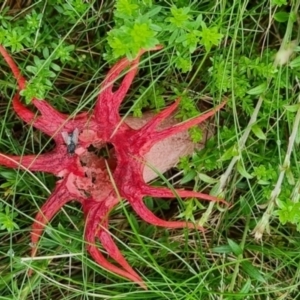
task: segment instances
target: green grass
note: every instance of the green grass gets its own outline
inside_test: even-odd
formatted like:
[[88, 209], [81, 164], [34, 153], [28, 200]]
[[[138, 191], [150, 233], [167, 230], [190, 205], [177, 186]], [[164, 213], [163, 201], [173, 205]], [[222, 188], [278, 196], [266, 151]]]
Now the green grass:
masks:
[[[183, 158], [178, 166], [164, 175], [174, 187], [184, 187], [223, 196], [230, 204], [229, 210], [203, 202], [168, 202], [158, 199], [146, 199], [147, 205], [159, 216], [166, 219], [187, 218], [201, 223], [207, 229], [204, 233], [188, 230], [168, 230], [148, 225], [139, 219], [124, 200], [111, 214], [110, 229], [115, 240], [127, 260], [141, 275], [148, 287], [147, 291], [141, 290], [138, 286], [99, 267], [86, 252], [83, 238], [84, 228], [84, 217], [80, 206], [72, 203], [64, 207], [48, 226], [39, 244], [38, 256], [33, 262], [28, 259], [30, 248], [30, 228], [34, 217], [53, 189], [56, 179], [49, 175], [12, 170], [0, 166], [0, 299], [227, 299], [299, 299], [300, 224], [299, 199], [299, 137], [298, 130], [300, 65], [297, 59], [300, 48], [296, 47], [290, 63], [274, 65], [276, 53], [291, 48], [290, 42], [299, 37], [297, 16], [300, 0], [295, 0], [291, 6], [282, 0], [262, 1], [172, 1], [178, 7], [171, 9], [171, 1], [155, 1], [156, 7], [149, 1], [57, 1], [51, 0], [34, 3], [21, 9], [10, 10], [4, 3], [0, 13], [0, 43], [8, 49], [30, 82], [22, 100], [28, 103], [33, 96], [45, 98], [60, 111], [72, 114], [93, 109], [99, 85], [114, 62], [125, 55], [132, 58], [140, 48], [163, 44], [162, 52], [145, 54], [138, 73], [122, 107], [122, 113], [138, 116], [149, 110], [158, 111], [171, 103], [180, 94], [182, 98], [179, 119], [188, 119], [227, 98], [228, 102], [225, 109], [215, 117], [216, 131], [214, 137], [207, 142], [206, 147], [188, 158]], [[12, 112], [11, 100], [15, 90], [15, 81], [1, 58], [0, 83], [0, 153], [21, 155], [46, 152], [53, 146], [48, 138], [28, 125], [24, 125]], [[37, 272], [29, 278], [26, 272], [32, 262]], [[194, 129], [189, 132], [196, 141], [202, 133]], [[157, 179], [155, 184], [164, 184], [163, 179]]]

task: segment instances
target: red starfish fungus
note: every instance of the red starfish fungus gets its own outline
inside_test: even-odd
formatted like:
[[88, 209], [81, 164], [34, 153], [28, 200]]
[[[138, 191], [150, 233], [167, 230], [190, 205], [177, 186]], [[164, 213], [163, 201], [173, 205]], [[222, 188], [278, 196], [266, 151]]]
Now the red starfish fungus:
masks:
[[[33, 99], [32, 103], [39, 112], [38, 116], [20, 102], [19, 92], [14, 96], [12, 104], [16, 113], [24, 122], [29, 123], [54, 139], [56, 146], [52, 151], [46, 154], [19, 156], [13, 156], [0, 154], [0, 164], [12, 168], [21, 168], [33, 171], [41, 171], [51, 173], [60, 178], [53, 192], [37, 214], [31, 230], [32, 251], [31, 255], [36, 256], [37, 244], [46, 225], [62, 207], [68, 202], [75, 199], [82, 204], [86, 220], [85, 238], [87, 245], [87, 250], [97, 263], [108, 270], [135, 282], [145, 288], [145, 285], [140, 277], [127, 262], [112, 239], [108, 231], [108, 216], [110, 211], [122, 198], [127, 200], [135, 211], [142, 219], [151, 224], [168, 228], [198, 228], [195, 224], [187, 222], [166, 221], [158, 218], [143, 204], [143, 197], [148, 196], [166, 198], [174, 198], [174, 192], [167, 188], [149, 186], [143, 178], [143, 171], [146, 162], [144, 158], [154, 144], [170, 136], [184, 131], [193, 126], [202, 122], [211, 116], [225, 104], [223, 103], [212, 110], [200, 116], [180, 124], [174, 125], [166, 129], [158, 130], [160, 123], [174, 112], [178, 105], [179, 100], [155, 116], [138, 130], [132, 128], [120, 119], [119, 107], [127, 92], [137, 71], [140, 57], [145, 51], [140, 51], [137, 58], [131, 62], [126, 59], [122, 59], [112, 67], [102, 84], [93, 114], [83, 113], [71, 118], [67, 115], [58, 112], [44, 100]], [[0, 52], [10, 67], [18, 83], [19, 90], [24, 89], [26, 82], [16, 65], [4, 48], [0, 45]], [[87, 150], [92, 145], [98, 149], [103, 147], [107, 142], [114, 146], [114, 151], [111, 159], [107, 160], [99, 157], [94, 153]], [[193, 197], [215, 201], [220, 199], [201, 193], [176, 189], [175, 193], [181, 197]], [[96, 245], [96, 238], [100, 241], [110, 257], [115, 260], [118, 266], [108, 261], [99, 250]], [[113, 92], [113, 85], [120, 73], [130, 67], [118, 89]], [[71, 135], [76, 131], [76, 137]], [[151, 50], [161, 49], [157, 47]]]

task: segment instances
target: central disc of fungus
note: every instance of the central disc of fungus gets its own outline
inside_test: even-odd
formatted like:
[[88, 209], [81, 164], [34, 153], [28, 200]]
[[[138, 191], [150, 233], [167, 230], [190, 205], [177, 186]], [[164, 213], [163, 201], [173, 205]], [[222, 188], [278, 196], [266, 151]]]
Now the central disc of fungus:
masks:
[[85, 209], [85, 205], [89, 205], [93, 202], [91, 199], [98, 201], [104, 197], [110, 195], [112, 187], [111, 183], [112, 179], [110, 176], [114, 171], [116, 167], [116, 157], [113, 148], [109, 150], [106, 146], [102, 145], [99, 147], [94, 146], [96, 145], [91, 145], [88, 149], [88, 151], [82, 151], [82, 149], [75, 150], [77, 155], [78, 155], [81, 167], [83, 168], [85, 177], [73, 175], [69, 182], [69, 190], [75, 193], [77, 192], [79, 198], [83, 198], [90, 199], [90, 201], [83, 201], [84, 207]]
[[[37, 155], [15, 156], [0, 154], [0, 164], [12, 168], [21, 168], [26, 170], [47, 172], [59, 177], [55, 189], [36, 215], [31, 231], [32, 251], [32, 256], [36, 255], [38, 242], [46, 225], [65, 204], [75, 199], [82, 204], [86, 220], [85, 237], [87, 250], [97, 263], [108, 270], [137, 283], [142, 287], [147, 288], [140, 276], [127, 262], [110, 236], [108, 229], [108, 221], [109, 213], [118, 203], [122, 199], [128, 201], [136, 213], [145, 221], [151, 224], [168, 228], [184, 228], [201, 229], [195, 224], [184, 221], [179, 222], [162, 220], [154, 215], [144, 204], [143, 198], [147, 196], [163, 198], [190, 197], [213, 201], [223, 201], [212, 196], [196, 192], [177, 189], [173, 190], [163, 187], [156, 187], [149, 185], [144, 177], [145, 166], [147, 166], [147, 156], [152, 147], [169, 137], [181, 133], [214, 115], [225, 103], [221, 104], [207, 113], [179, 124], [174, 124], [167, 128], [161, 129], [160, 125], [166, 119], [171, 116], [178, 106], [179, 100], [159, 113], [153, 116], [142, 126], [135, 128], [122, 120], [119, 113], [120, 106], [137, 72], [140, 57], [146, 51], [142, 50], [134, 61], [122, 59], [112, 67], [102, 84], [93, 112], [89, 114], [85, 112], [72, 117], [58, 112], [44, 100], [32, 99], [32, 103], [39, 112], [38, 116], [30, 110], [20, 101], [19, 92], [14, 97], [12, 103], [16, 114], [25, 122], [30, 124], [50, 136], [55, 141], [55, 148], [49, 153]], [[10, 67], [17, 81], [20, 90], [25, 88], [26, 82], [16, 65], [4, 48], [0, 46], [0, 52]], [[114, 260], [115, 264], [106, 259], [96, 245], [96, 240], [100, 241], [109, 256]], [[108, 147], [108, 157], [104, 158], [98, 155], [97, 151], [101, 151], [106, 145], [110, 145], [114, 148]], [[124, 76], [118, 88], [113, 90], [114, 84], [124, 70], [128, 70]], [[157, 50], [162, 48], [158, 46], [151, 50]]]

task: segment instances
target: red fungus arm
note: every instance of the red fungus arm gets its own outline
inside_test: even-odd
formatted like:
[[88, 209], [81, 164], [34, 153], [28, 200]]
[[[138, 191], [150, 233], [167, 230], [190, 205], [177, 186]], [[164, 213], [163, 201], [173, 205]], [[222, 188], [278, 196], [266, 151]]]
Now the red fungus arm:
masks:
[[20, 95], [17, 93], [13, 98], [12, 102], [14, 110], [21, 119], [25, 122], [31, 124], [36, 128], [40, 130], [46, 134], [52, 137], [56, 141], [62, 141], [61, 132], [64, 130], [72, 130], [76, 128], [80, 129], [86, 127], [88, 121], [88, 128], [95, 130], [96, 126], [94, 119], [89, 117], [89, 113], [85, 112], [77, 115], [73, 118], [71, 118], [67, 115], [61, 114], [57, 112], [46, 102], [42, 100], [34, 100], [33, 103], [35, 103], [42, 115], [36, 114], [27, 108], [20, 100]]
[[[35, 118], [35, 114], [25, 106], [21, 103], [19, 93], [18, 93], [14, 95], [12, 102], [13, 107], [16, 113], [19, 117], [21, 119], [25, 122], [28, 123], [33, 123]], [[38, 126], [35, 127], [39, 129], [39, 125], [38, 122], [35, 122]]]
[[153, 144], [171, 135], [173, 135], [180, 132], [185, 131], [192, 127], [201, 123], [207, 119], [212, 116], [223, 107], [226, 103], [226, 101], [223, 102], [206, 113], [194, 118], [178, 124], [171, 127], [155, 133], [149, 138], [152, 142]]
[[24, 89], [25, 87], [26, 82], [25, 78], [21, 75], [21, 73], [19, 69], [13, 60], [4, 47], [0, 45], [0, 52], [3, 57], [9, 66], [13, 74], [16, 79], [20, 90]]
[[104, 249], [107, 251], [108, 255], [112, 258], [129, 273], [137, 277], [137, 279], [141, 282], [143, 281], [140, 277], [133, 269], [125, 259], [124, 257], [113, 240], [108, 230], [108, 221], [103, 220], [105, 221], [101, 221], [102, 225], [99, 226], [102, 227], [98, 230], [97, 236], [99, 239]]
[[173, 198], [177, 196], [184, 198], [198, 198], [203, 200], [212, 201], [223, 203], [223, 204], [228, 205], [228, 203], [222, 199], [206, 194], [198, 192], [185, 190], [181, 189], [176, 189], [172, 190], [168, 188], [160, 187], [153, 187], [148, 185], [144, 185], [142, 189], [145, 194], [145, 195], [154, 197], [165, 198]]
[[40, 209], [35, 218], [34, 222], [32, 226], [31, 235], [31, 239], [32, 247], [31, 256], [34, 257], [37, 251], [37, 245], [46, 225], [50, 222], [57, 212], [67, 203], [74, 199], [74, 198], [69, 192], [66, 187], [67, 178], [61, 182], [56, 184], [56, 186], [54, 190], [48, 199]]
[[180, 99], [177, 100], [177, 101], [164, 110], [159, 113], [141, 128], [132, 134], [132, 151], [141, 155], [149, 151], [152, 146], [158, 142], [168, 137], [187, 130], [191, 127], [199, 124], [215, 114], [218, 111], [227, 103], [225, 102], [221, 103], [221, 104], [207, 112], [199, 116], [181, 123], [177, 124], [165, 129], [158, 131], [157, 130], [158, 125], [166, 119], [178, 106]]
[[[146, 52], [146, 50], [141, 50], [133, 61], [130, 61], [126, 58], [121, 60], [113, 66], [105, 78], [101, 86], [101, 90], [98, 97], [96, 104], [94, 113], [97, 121], [102, 128], [106, 129], [110, 126], [110, 131], [114, 129], [115, 125], [120, 121], [119, 110], [120, 105], [124, 98], [137, 72], [139, 61], [142, 54]], [[121, 72], [127, 68], [128, 67], [130, 68], [124, 77], [118, 89], [113, 93], [113, 86], [118, 78], [120, 77]], [[149, 50], [158, 50], [162, 48], [161, 46], [157, 46]]]
[[[47, 116], [42, 116], [34, 113], [21, 103], [19, 94], [16, 94], [13, 99], [13, 107], [18, 116], [25, 122], [31, 124], [36, 128], [40, 130], [50, 136], [54, 136], [53, 135], [58, 133], [60, 128], [64, 122], [65, 120], [61, 118], [62, 117], [58, 115], [56, 116], [52, 115], [49, 110], [49, 115], [47, 115], [46, 112], [43, 113]], [[41, 106], [46, 103], [42, 100], [35, 100], [35, 102], [39, 101]], [[43, 108], [44, 112], [47, 109]]]
[[[107, 235], [103, 234], [101, 230], [101, 226], [105, 224], [110, 209], [110, 205], [106, 206], [105, 202], [97, 203], [97, 205], [91, 206], [89, 207], [87, 217], [86, 215], [86, 220], [85, 239], [87, 243], [87, 249], [90, 254], [99, 265], [108, 270], [119, 275], [139, 284], [141, 287], [146, 288], [146, 287], [139, 275], [130, 267], [125, 270], [121, 268], [114, 265], [107, 260], [99, 250], [96, 244], [95, 237], [102, 238], [100, 239], [105, 240], [104, 246], [108, 252], [109, 255], [114, 258], [120, 258], [119, 254], [123, 257], [118, 250], [117, 252], [114, 252], [115, 248], [116, 247], [114, 243], [112, 244], [110, 239], [107, 239]], [[119, 261], [120, 265], [122, 262], [122, 267], [124, 267], [122, 261]], [[104, 218], [104, 222], [102, 223], [103, 218]]]
[[[47, 134], [51, 136], [55, 134], [58, 130], [66, 121], [68, 116], [60, 113], [44, 100], [40, 100], [34, 99], [32, 101], [33, 105], [39, 110], [42, 116], [37, 116], [22, 104], [19, 99], [19, 94], [16, 94], [13, 99], [13, 106], [16, 112], [20, 118], [24, 121], [28, 123], [32, 123], [36, 128], [41, 130]], [[16, 78], [19, 89], [20, 90], [26, 89], [26, 80], [21, 74], [19, 69], [13, 60], [7, 52], [4, 47], [0, 45], [0, 52], [5, 60], [9, 66], [15, 78]]]
[[139, 276], [128, 263], [123, 256], [113, 240], [108, 230], [108, 221], [110, 212], [113, 208], [119, 201], [114, 195], [110, 195], [110, 196], [100, 203], [96, 203], [98, 210], [94, 219], [90, 221], [98, 224], [98, 228], [94, 234], [98, 237], [103, 247], [107, 252], [109, 256], [115, 260], [124, 270], [136, 277], [142, 282], [141, 278]]
[[[137, 71], [138, 63], [139, 58], [130, 63], [125, 57], [115, 65], [111, 69], [101, 85], [101, 89], [96, 103], [94, 115], [100, 126], [104, 128], [111, 127], [109, 131], [120, 121], [119, 109], [120, 105], [126, 94], [128, 90]], [[113, 86], [119, 75], [127, 66], [131, 66], [129, 70], [125, 76], [118, 90], [113, 93]]]
[[138, 131], [141, 136], [148, 136], [146, 135], [151, 134], [155, 131], [156, 131], [158, 125], [172, 114], [177, 108], [180, 102], [180, 99], [177, 99], [175, 102], [168, 107], [157, 114], [147, 123], [141, 128]]
[[126, 198], [138, 216], [148, 223], [152, 225], [168, 228], [186, 228], [197, 229], [203, 231], [203, 228], [193, 223], [184, 221], [166, 221], [157, 217], [148, 209], [144, 203], [143, 198], [143, 196], [136, 193], [135, 195], [127, 195]]
[[[64, 145], [56, 147], [53, 151], [45, 154], [33, 155], [16, 156], [10, 155], [0, 154], [0, 165], [2, 165], [11, 168], [19, 168], [25, 170], [46, 172], [51, 174], [58, 175], [62, 170], [69, 169], [73, 165], [74, 165], [73, 161], [75, 161], [76, 157], [72, 157], [68, 156], [66, 148]], [[64, 155], [61, 154], [64, 153]]]

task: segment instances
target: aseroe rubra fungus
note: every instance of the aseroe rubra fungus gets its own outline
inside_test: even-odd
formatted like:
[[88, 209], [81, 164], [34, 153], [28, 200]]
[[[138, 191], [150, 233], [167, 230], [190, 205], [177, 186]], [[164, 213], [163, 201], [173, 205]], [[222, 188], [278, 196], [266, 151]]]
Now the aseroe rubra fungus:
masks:
[[[179, 100], [155, 116], [137, 131], [122, 121], [119, 112], [119, 107], [127, 92], [137, 71], [140, 57], [146, 51], [140, 51], [136, 59], [130, 62], [125, 58], [116, 63], [109, 72], [101, 85], [101, 90], [97, 99], [94, 111], [89, 114], [85, 112], [72, 117], [58, 112], [44, 100], [33, 99], [32, 103], [39, 112], [38, 116], [21, 103], [19, 92], [15, 95], [12, 102], [15, 112], [24, 122], [29, 123], [49, 136], [55, 141], [56, 147], [49, 153], [36, 155], [14, 156], [0, 154], [0, 164], [12, 168], [21, 168], [26, 170], [47, 172], [56, 175], [59, 179], [53, 192], [37, 214], [31, 229], [32, 257], [36, 255], [38, 241], [46, 225], [65, 204], [73, 200], [79, 201], [82, 205], [86, 220], [85, 237], [87, 250], [97, 263], [108, 270], [135, 282], [145, 289], [145, 284], [137, 273], [127, 262], [115, 244], [108, 231], [108, 214], [121, 199], [126, 199], [135, 211], [142, 219], [151, 224], [168, 228], [198, 228], [195, 224], [183, 221], [166, 221], [158, 218], [143, 204], [143, 197], [148, 196], [164, 198], [175, 198], [174, 191], [164, 187], [154, 187], [147, 184], [143, 178], [143, 170], [146, 164], [144, 157], [154, 144], [171, 135], [184, 131], [193, 126], [202, 122], [211, 116], [225, 104], [223, 103], [205, 114], [162, 130], [157, 129], [161, 122], [176, 110]], [[18, 83], [19, 90], [25, 89], [26, 82], [15, 63], [4, 48], [0, 45], [0, 52], [10, 67]], [[67, 152], [67, 147], [63, 138], [62, 133], [72, 134], [77, 127], [79, 134], [79, 139], [75, 154], [71, 155]], [[114, 151], [110, 159], [99, 158], [95, 153], [87, 150], [91, 145], [95, 148], [101, 148], [108, 143], [114, 146]], [[185, 198], [192, 197], [215, 201], [221, 201], [209, 195], [191, 191], [175, 189], [177, 196]], [[96, 246], [96, 239], [100, 241], [107, 253], [117, 264], [110, 263]], [[117, 89], [113, 92], [113, 84], [124, 69], [128, 69]], [[156, 46], [153, 50], [161, 49]]]

